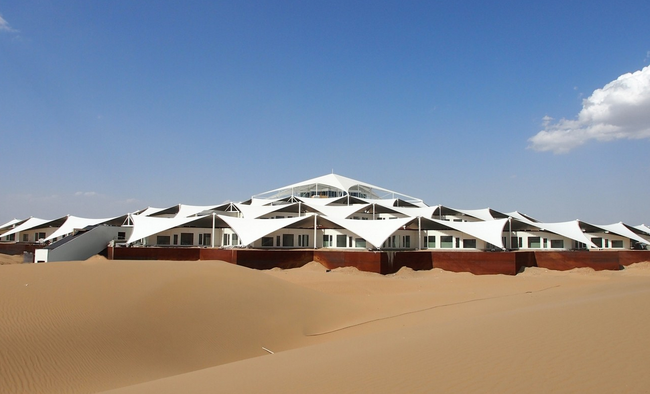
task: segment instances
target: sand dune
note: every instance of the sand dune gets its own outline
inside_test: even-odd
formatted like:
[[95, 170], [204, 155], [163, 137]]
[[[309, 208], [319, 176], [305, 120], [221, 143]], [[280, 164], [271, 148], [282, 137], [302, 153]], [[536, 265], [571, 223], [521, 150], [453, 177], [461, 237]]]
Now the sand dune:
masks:
[[650, 381], [645, 371], [650, 341], [646, 333], [650, 317], [650, 263], [640, 263], [618, 272], [579, 270], [560, 272], [531, 268], [516, 276], [478, 276], [433, 270], [417, 272], [405, 269], [393, 275], [384, 276], [347, 269], [326, 270], [315, 262], [299, 269], [256, 271], [220, 262], [110, 262], [96, 259], [92, 261], [31, 265], [8, 265], [0, 267], [0, 387], [2, 392], [92, 392], [113, 389], [115, 393], [308, 392], [312, 393], [477, 392], [644, 392]]

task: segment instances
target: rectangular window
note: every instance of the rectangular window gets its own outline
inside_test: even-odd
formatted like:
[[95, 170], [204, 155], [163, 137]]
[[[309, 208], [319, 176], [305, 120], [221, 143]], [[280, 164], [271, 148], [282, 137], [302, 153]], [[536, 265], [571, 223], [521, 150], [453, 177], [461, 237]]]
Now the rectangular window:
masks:
[[602, 248], [603, 244], [603, 239], [599, 237], [595, 237], [590, 240], [599, 248]]
[[125, 232], [118, 232], [117, 236], [117, 240], [125, 240], [126, 238]]
[[308, 247], [309, 245], [309, 235], [305, 234], [299, 234], [298, 237], [298, 246], [301, 247]]
[[455, 248], [460, 248], [460, 238], [456, 238], [455, 241]]
[[476, 239], [463, 239], [463, 248], [477, 249], [476, 248]]
[[232, 245], [238, 245], [239, 243], [238, 235], [233, 233], [232, 236]]
[[328, 247], [332, 247], [332, 235], [323, 234], [323, 247], [327, 248]]
[[611, 247], [614, 248], [622, 248], [624, 247], [623, 242], [622, 240], [612, 240], [611, 243]]
[[355, 246], [358, 248], [366, 248], [366, 240], [362, 238], [356, 238], [355, 241]]
[[340, 235], [340, 234], [336, 236], [336, 246], [340, 248], [348, 247], [347, 246], [347, 236], [345, 235]]
[[261, 242], [261, 246], [264, 247], [273, 247], [273, 237], [262, 237]]
[[404, 248], [410, 248], [410, 236], [408, 235], [406, 235], [402, 237], [402, 243]]
[[428, 236], [427, 239], [427, 248], [436, 248], [436, 236]]
[[551, 248], [558, 249], [560, 249], [564, 248], [564, 240], [551, 240]]
[[181, 245], [193, 245], [194, 243], [193, 239], [194, 235], [193, 233], [181, 233], [180, 239], [181, 241]]
[[178, 245], [178, 234], [174, 234], [173, 237], [173, 243], [174, 245]]
[[511, 242], [510, 247], [514, 249], [517, 248], [518, 248], [518, 238], [516, 237], [511, 237]]
[[518, 248], [522, 248], [523, 246], [523, 241], [522, 237], [518, 237]]
[[225, 246], [231, 245], [230, 244], [230, 234], [226, 233], [224, 233], [223, 236], [223, 241], [222, 245]]
[[17, 234], [13, 233], [15, 234], [10, 234], [9, 236], [5, 237], [7, 241], [15, 241], [15, 235]]
[[543, 240], [543, 247], [544, 249], [548, 248], [548, 240], [549, 239], [545, 238]]
[[202, 245], [207, 246], [211, 246], [212, 243], [211, 238], [211, 234], [209, 233], [204, 233], [203, 236], [203, 241]]
[[453, 236], [440, 236], [440, 247], [443, 248], [453, 248]]
[[157, 236], [156, 244], [159, 245], [170, 245], [170, 236]]
[[528, 240], [528, 248], [540, 248], [541, 246], [541, 238], [539, 237], [529, 237]]
[[278, 234], [276, 237], [276, 246], [282, 246], [281, 242], [281, 238]]
[[605, 248], [609, 248], [609, 239], [605, 239]]
[[293, 247], [294, 245], [294, 234], [283, 234], [282, 237], [282, 246], [287, 247]]
[[27, 234], [23, 234], [23, 242], [28, 242], [29, 240], [29, 235]]

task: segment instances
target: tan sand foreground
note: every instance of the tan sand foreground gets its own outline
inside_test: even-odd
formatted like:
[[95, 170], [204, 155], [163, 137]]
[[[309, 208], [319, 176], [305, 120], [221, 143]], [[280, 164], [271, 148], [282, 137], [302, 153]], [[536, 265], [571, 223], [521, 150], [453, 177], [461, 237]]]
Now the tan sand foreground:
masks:
[[480, 276], [436, 270], [415, 272], [406, 268], [394, 275], [382, 276], [347, 268], [328, 271], [315, 262], [293, 270], [256, 271], [222, 262], [114, 261], [94, 258], [85, 262], [0, 265], [0, 393], [85, 393], [103, 391], [114, 393], [467, 393], [547, 393], [551, 392], [642, 393], [650, 388], [650, 334], [650, 263], [639, 263], [617, 272], [598, 272], [588, 269], [557, 272], [534, 268], [514, 276]]

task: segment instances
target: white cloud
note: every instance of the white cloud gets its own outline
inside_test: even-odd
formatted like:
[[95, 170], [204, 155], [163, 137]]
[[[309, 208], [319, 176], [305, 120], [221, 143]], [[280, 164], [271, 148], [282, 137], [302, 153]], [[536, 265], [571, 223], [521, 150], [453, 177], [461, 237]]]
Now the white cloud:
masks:
[[0, 31], [14, 32], [18, 32], [16, 30], [12, 28], [6, 20], [0, 14]]
[[83, 192], [79, 191], [75, 193], [75, 196], [79, 196], [90, 197], [98, 195], [96, 192], [92, 191], [88, 192]]
[[553, 123], [551, 118], [546, 115], [543, 119], [544, 129], [531, 138], [529, 148], [539, 151], [551, 151], [557, 154], [567, 152], [591, 140], [602, 141], [611, 141], [621, 139], [639, 139], [650, 138], [650, 65], [639, 71], [622, 75], [602, 88], [594, 91], [591, 96], [583, 100], [583, 107], [575, 120], [563, 119]]

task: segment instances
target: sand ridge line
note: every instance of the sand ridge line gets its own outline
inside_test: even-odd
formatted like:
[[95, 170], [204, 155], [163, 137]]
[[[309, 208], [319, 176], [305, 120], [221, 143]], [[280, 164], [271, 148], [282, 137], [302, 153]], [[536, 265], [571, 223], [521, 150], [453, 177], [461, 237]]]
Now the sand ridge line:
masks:
[[391, 319], [423, 312], [435, 309], [448, 307], [467, 304], [484, 301], [506, 298], [528, 294], [532, 294], [560, 287], [560, 284], [536, 290], [529, 290], [522, 293], [521, 292], [496, 296], [476, 298], [467, 300], [443, 304], [428, 307], [419, 309], [377, 318], [325, 331], [314, 333], [305, 333], [307, 337], [319, 336], [342, 331], [352, 328], [361, 326], [372, 323]]

